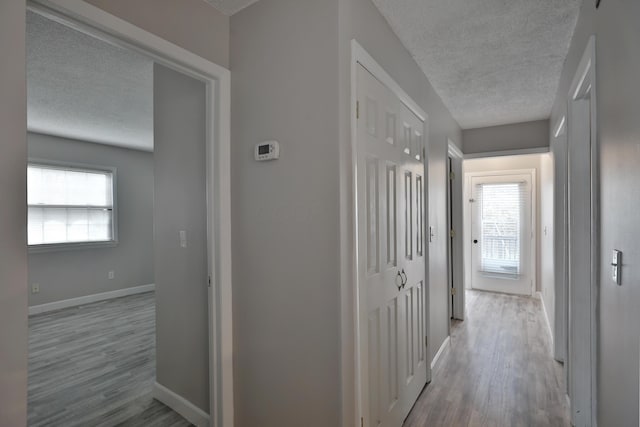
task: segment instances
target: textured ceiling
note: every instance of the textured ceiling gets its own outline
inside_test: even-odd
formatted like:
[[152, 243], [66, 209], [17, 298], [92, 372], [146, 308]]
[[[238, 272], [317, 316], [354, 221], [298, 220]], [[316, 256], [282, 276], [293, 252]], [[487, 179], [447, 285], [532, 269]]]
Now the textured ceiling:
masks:
[[153, 150], [153, 62], [133, 52], [117, 47], [44, 18], [29, 11], [27, 18], [28, 129], [32, 131], [83, 140], [146, 150]]
[[577, 19], [581, 0], [373, 0], [403, 43], [411, 53], [459, 124], [465, 129], [544, 119], [549, 117], [563, 65]]
[[232, 15], [237, 12], [254, 3], [259, 0], [204, 0], [226, 15]]

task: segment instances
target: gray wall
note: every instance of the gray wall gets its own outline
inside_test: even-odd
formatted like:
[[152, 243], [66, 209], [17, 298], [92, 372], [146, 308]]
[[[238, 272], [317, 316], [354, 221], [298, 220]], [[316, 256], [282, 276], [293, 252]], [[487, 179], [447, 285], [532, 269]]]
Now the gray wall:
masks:
[[[350, 39], [355, 37], [368, 50], [429, 115], [430, 220], [437, 237], [431, 247], [431, 350], [434, 354], [448, 335], [448, 297], [446, 265], [446, 167], [447, 137], [461, 143], [461, 131], [414, 61], [370, 0], [299, 1], [289, 0], [263, 0], [234, 15], [231, 20], [233, 211], [235, 381], [237, 425], [289, 426], [304, 418], [306, 426], [340, 425], [341, 381], [346, 382], [342, 394], [352, 394], [353, 360], [348, 356], [342, 359], [341, 346], [353, 351], [354, 337], [341, 341], [341, 331], [352, 331], [353, 314], [349, 264], [340, 262], [351, 257], [349, 244], [351, 212], [339, 210], [350, 201], [349, 150]], [[271, 138], [281, 141], [281, 159], [271, 163], [255, 163], [252, 158], [254, 143]], [[353, 423], [352, 407], [343, 408], [342, 419]]]
[[[338, 56], [338, 1], [296, 0], [262, 0], [231, 17], [232, 121], [232, 172], [234, 361], [236, 427], [338, 426], [340, 411], [340, 375], [339, 213]], [[268, 138], [280, 141], [280, 159], [273, 162], [254, 162], [253, 145]]]
[[138, 0], [134, 1], [126, 0], [85, 0], [85, 1], [171, 42], [217, 64], [225, 67], [229, 67], [229, 18], [203, 0]]
[[[154, 240], [154, 259], [156, 283], [156, 381], [205, 411], [209, 411], [209, 375], [208, 292], [206, 158], [206, 91], [203, 83], [162, 66], [154, 64], [154, 211], [155, 217]], [[186, 231], [187, 247], [180, 246], [179, 231]]]
[[505, 125], [463, 130], [462, 134], [463, 144], [463, 153], [468, 154], [481, 153], [521, 149], [528, 149], [545, 147], [549, 146], [549, 120], [540, 120], [538, 121], [528, 122]]
[[25, 1], [0, 1], [0, 56], [2, 60], [0, 76], [0, 354], [0, 426], [26, 426], [27, 370], [27, 260], [26, 237], [26, 84], [25, 53]]
[[[104, 292], [154, 283], [153, 266], [153, 153], [133, 150], [33, 133], [28, 133], [28, 153], [30, 158], [113, 167], [117, 167], [117, 215], [119, 244], [115, 247], [78, 250], [59, 250], [40, 253], [30, 253], [29, 258], [29, 284], [39, 283], [41, 293], [29, 295], [29, 305], [35, 305]], [[115, 273], [115, 278], [109, 281], [108, 274], [112, 269]]]
[[[569, 86], [590, 34], [596, 34], [596, 84], [600, 179], [600, 274], [598, 330], [598, 424], [604, 426], [638, 426], [639, 376], [639, 363], [640, 285], [640, 240], [638, 222], [640, 207], [640, 171], [638, 167], [640, 156], [640, 85], [636, 82], [640, 72], [640, 58], [636, 52], [640, 43], [640, 27], [637, 22], [640, 11], [640, 2], [633, 0], [604, 0], [597, 12], [592, 1], [584, 2], [562, 76], [551, 119], [553, 124], [566, 113]], [[624, 264], [622, 274], [623, 286], [617, 286], [610, 278], [610, 261], [613, 248], [624, 252]]]

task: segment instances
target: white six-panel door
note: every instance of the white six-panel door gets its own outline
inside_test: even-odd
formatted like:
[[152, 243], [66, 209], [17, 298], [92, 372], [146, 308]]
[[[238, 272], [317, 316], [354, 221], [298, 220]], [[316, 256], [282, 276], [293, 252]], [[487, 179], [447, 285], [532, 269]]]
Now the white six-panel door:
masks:
[[400, 427], [427, 381], [425, 283], [425, 212], [424, 123], [389, 89], [359, 64], [357, 74], [358, 121], [357, 126], [357, 211], [360, 389], [361, 410], [364, 426]]

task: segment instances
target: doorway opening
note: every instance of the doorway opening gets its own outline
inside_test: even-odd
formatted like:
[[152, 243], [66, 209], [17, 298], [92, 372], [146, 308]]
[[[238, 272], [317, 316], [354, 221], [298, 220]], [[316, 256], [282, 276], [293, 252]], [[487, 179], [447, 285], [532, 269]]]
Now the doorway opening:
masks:
[[196, 425], [225, 425], [233, 419], [230, 360], [224, 357], [230, 350], [230, 288], [228, 138], [228, 71], [122, 21], [90, 5], [53, 1], [45, 6], [30, 4], [27, 14], [28, 60], [29, 231], [30, 325], [29, 384], [29, 425], [77, 422], [87, 424], [128, 422], [154, 415], [173, 420], [170, 410], [158, 410], [150, 397], [154, 397]]
[[[542, 275], [541, 270], [545, 265], [541, 260], [541, 247], [553, 239], [553, 186], [539, 183], [553, 180], [552, 168], [548, 166], [548, 153], [465, 159], [463, 164], [464, 176], [464, 228], [465, 286], [470, 289], [516, 294], [540, 298], [545, 302], [544, 288], [540, 282]], [[553, 307], [544, 308], [545, 314]], [[553, 292], [553, 286], [549, 286], [549, 292]]]
[[469, 180], [471, 225], [470, 236], [472, 240], [470, 265], [471, 273], [471, 285], [473, 289], [532, 296], [535, 277], [533, 257], [535, 245], [533, 223], [535, 216], [533, 212], [532, 185], [535, 175], [535, 170], [524, 171], [475, 173], [468, 175]]
[[447, 221], [449, 233], [448, 246], [448, 275], [451, 297], [449, 311], [451, 320], [464, 320], [465, 313], [464, 270], [465, 266], [463, 246], [463, 163], [463, 154], [453, 141], [448, 140], [448, 161], [447, 214]]

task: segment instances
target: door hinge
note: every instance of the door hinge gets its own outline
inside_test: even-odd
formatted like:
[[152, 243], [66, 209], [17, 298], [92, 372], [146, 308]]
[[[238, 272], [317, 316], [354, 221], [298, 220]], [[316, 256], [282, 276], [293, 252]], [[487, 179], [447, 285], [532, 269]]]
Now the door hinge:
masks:
[[211, 276], [208, 276], [208, 286], [211, 287], [211, 281], [212, 283], [211, 279]]
[[451, 238], [455, 238], [456, 234], [454, 229], [451, 229], [450, 232], [450, 236]]
[[362, 416], [361, 419], [361, 427], [364, 427], [364, 420]]
[[425, 347], [428, 347], [428, 336], [425, 336]]
[[456, 288], [452, 287], [451, 290], [451, 295], [454, 296], [456, 295]]
[[359, 101], [357, 101], [356, 104], [356, 118], [359, 119]]
[[449, 175], [449, 179], [453, 181], [455, 178], [455, 172], [450, 172]]
[[424, 148], [422, 149], [423, 159], [426, 159], [426, 148]]
[[469, 200], [470, 203], [474, 203], [475, 201], [476, 200], [472, 198], [470, 199]]

